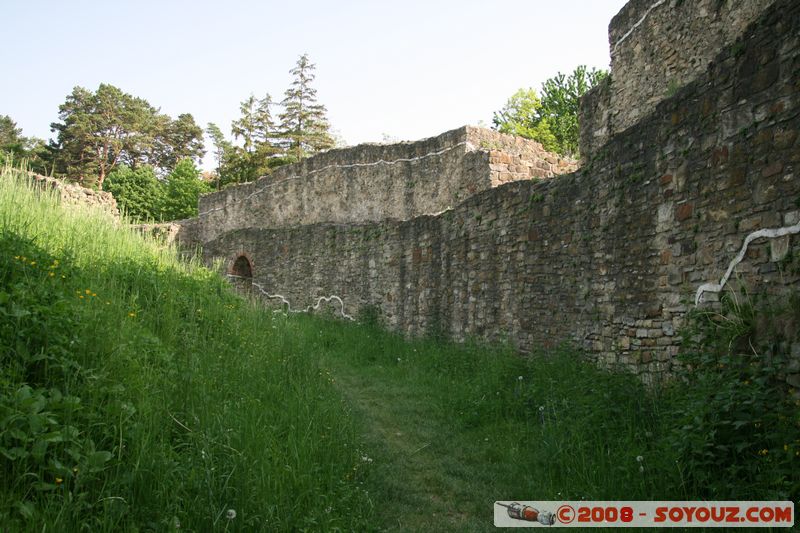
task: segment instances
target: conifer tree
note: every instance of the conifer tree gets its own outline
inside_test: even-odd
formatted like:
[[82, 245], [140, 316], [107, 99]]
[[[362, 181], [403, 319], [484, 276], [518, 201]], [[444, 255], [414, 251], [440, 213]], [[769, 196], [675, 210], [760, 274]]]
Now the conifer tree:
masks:
[[280, 116], [281, 123], [280, 130], [287, 150], [294, 159], [299, 160], [313, 153], [333, 147], [334, 141], [329, 132], [330, 127], [326, 117], [326, 106], [317, 103], [316, 90], [311, 85], [315, 77], [314, 71], [315, 65], [310, 62], [307, 54], [303, 54], [299, 59], [295, 67], [290, 72], [294, 77], [294, 81], [286, 92], [282, 104], [284, 111]]

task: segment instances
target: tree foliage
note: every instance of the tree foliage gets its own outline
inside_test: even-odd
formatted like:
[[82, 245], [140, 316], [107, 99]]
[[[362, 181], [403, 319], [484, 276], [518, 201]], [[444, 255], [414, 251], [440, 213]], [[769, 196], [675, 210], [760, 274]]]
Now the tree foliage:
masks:
[[162, 184], [156, 177], [153, 167], [147, 165], [132, 169], [128, 165], [122, 164], [110, 173], [106, 181], [106, 190], [113, 195], [121, 209], [131, 218], [142, 222], [159, 221], [163, 219], [165, 196], [165, 191]]
[[200, 194], [211, 191], [209, 184], [200, 179], [200, 172], [191, 159], [187, 158], [178, 162], [174, 169], [162, 180], [158, 179], [152, 166], [145, 165], [133, 169], [123, 163], [110, 173], [106, 181], [106, 190], [112, 193], [118, 204], [131, 219], [146, 222], [157, 222], [187, 218], [197, 215], [197, 207]]
[[297, 160], [319, 151], [333, 147], [334, 141], [330, 134], [330, 127], [326, 116], [327, 112], [325, 106], [317, 103], [316, 90], [311, 85], [315, 78], [314, 70], [316, 66], [310, 62], [307, 54], [303, 54], [299, 59], [295, 67], [289, 72], [295, 77], [290, 87], [285, 93], [285, 97], [282, 103], [284, 111], [280, 116], [281, 124], [280, 129], [287, 152]]
[[39, 174], [47, 174], [53, 156], [43, 140], [33, 137], [23, 137], [21, 128], [7, 115], [0, 115], [0, 165], [10, 162], [24, 161], [27, 168]]
[[164, 210], [162, 216], [163, 220], [177, 220], [197, 216], [198, 212], [198, 201], [201, 194], [210, 191], [210, 186], [200, 178], [200, 172], [189, 158], [181, 160], [167, 177]]
[[541, 142], [546, 149], [571, 157], [578, 157], [579, 133], [578, 117], [580, 97], [608, 75], [606, 71], [594, 69], [588, 70], [586, 66], [580, 65], [568, 76], [559, 72], [556, 76], [545, 81], [541, 86], [541, 99], [533, 89], [521, 89], [514, 94], [502, 109], [494, 114], [493, 123], [498, 131], [515, 134]]
[[542, 103], [535, 90], [531, 88], [527, 89], [520, 89], [510, 98], [502, 109], [494, 114], [493, 122], [497, 130], [501, 132], [516, 135], [535, 140], [541, 143], [546, 150], [556, 152], [559, 148], [555, 136], [552, 132], [547, 118], [542, 116]]
[[184, 114], [174, 121], [169, 117], [160, 113], [144, 99], [134, 97], [109, 84], [101, 84], [95, 93], [81, 87], [76, 87], [59, 108], [59, 122], [51, 124], [52, 131], [57, 132], [55, 147], [58, 152], [59, 171], [87, 185], [94, 185], [102, 189], [106, 177], [119, 165], [124, 163], [133, 168], [143, 165], [150, 165], [164, 173], [168, 172], [182, 159], [187, 157], [198, 159], [203, 156], [202, 131], [195, 123], [192, 115]]

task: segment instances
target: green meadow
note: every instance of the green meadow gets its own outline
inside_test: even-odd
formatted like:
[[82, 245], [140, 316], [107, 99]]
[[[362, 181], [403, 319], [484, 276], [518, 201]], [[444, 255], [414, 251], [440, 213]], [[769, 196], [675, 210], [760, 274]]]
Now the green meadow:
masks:
[[51, 194], [33, 190], [22, 172], [7, 167], [0, 175], [0, 531], [491, 531], [494, 500], [796, 499], [800, 493], [800, 436], [797, 402], [774, 379], [775, 369], [730, 350], [732, 338], [742, 338], [757, 311], [737, 303], [734, 322], [697, 319], [697, 330], [711, 340], [686, 348], [695, 371], [664, 387], [647, 391], [634, 376], [605, 372], [581, 361], [580, 354], [570, 346], [522, 357], [508, 346], [458, 345], [439, 339], [407, 340], [384, 330], [374, 319], [351, 323], [323, 315], [285, 315], [233, 290], [220, 276], [193, 260], [180, 259], [176, 250], [90, 209], [63, 208]]

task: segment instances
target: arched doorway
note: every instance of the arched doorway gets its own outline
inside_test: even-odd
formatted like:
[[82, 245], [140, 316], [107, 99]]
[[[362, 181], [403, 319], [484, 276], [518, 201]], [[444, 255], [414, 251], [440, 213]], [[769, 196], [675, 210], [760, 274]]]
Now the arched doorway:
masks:
[[235, 286], [241, 289], [250, 290], [252, 286], [253, 271], [252, 262], [246, 254], [239, 254], [233, 262], [229, 270], [229, 277]]

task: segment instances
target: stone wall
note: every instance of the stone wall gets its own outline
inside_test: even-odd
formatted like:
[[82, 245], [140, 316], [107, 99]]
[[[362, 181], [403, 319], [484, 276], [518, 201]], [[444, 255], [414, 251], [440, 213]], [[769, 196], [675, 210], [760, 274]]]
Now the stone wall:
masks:
[[372, 223], [322, 222], [286, 228], [244, 228], [227, 231], [204, 243], [205, 258], [223, 257], [231, 269], [237, 257], [246, 256], [253, 271], [253, 285], [276, 302], [287, 301], [294, 309], [305, 308], [332, 294], [341, 298], [346, 313], [353, 315], [364, 306], [377, 306], [390, 327], [411, 335], [440, 330], [456, 338], [509, 339], [523, 351], [572, 339], [603, 365], [630, 369], [649, 381], [666, 371], [679, 348], [677, 333], [702, 284], [718, 283], [750, 235], [762, 229], [784, 228], [782, 237], [752, 240], [728, 287], [746, 286], [751, 293], [783, 294], [800, 284], [800, 232], [800, 206], [800, 2], [779, 0], [734, 45], [723, 48], [705, 73], [654, 107], [650, 116], [615, 136], [580, 171], [544, 181], [516, 181], [483, 190], [440, 215]]
[[185, 224], [184, 239], [192, 232], [195, 242], [206, 242], [223, 232], [245, 227], [287, 227], [318, 222], [349, 222], [376, 221], [388, 218], [404, 220], [425, 214], [438, 213], [455, 205], [477, 192], [514, 180], [549, 177], [576, 169], [576, 164], [545, 151], [539, 143], [481, 128], [463, 127], [432, 138], [389, 145], [367, 144], [329, 151], [296, 164], [278, 168], [271, 174], [256, 181], [204, 196], [200, 199], [198, 220]]
[[750, 23], [754, 21], [775, 0], [630, 0], [612, 20], [609, 26], [609, 39], [611, 55], [611, 77], [584, 97], [581, 107], [581, 153], [586, 157], [594, 153], [614, 134], [627, 129], [651, 111], [657, 103], [674, 94], [677, 90], [705, 72], [709, 64], [723, 49], [732, 45]]
[[114, 217], [119, 218], [119, 212], [117, 204], [111, 193], [86, 188], [74, 183], [70, 183], [63, 180], [31, 173], [29, 175], [32, 181], [43, 188], [51, 189], [57, 191], [63, 205], [79, 205], [97, 207]]

